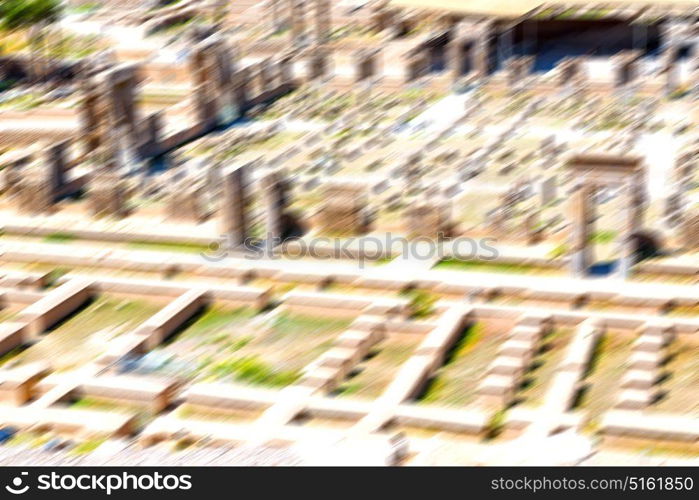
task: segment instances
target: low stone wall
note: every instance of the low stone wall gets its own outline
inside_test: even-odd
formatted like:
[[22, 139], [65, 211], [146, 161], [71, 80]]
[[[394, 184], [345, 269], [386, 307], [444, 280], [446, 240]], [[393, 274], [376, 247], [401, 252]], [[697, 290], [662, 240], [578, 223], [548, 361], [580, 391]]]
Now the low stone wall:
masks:
[[202, 290], [189, 290], [173, 301], [139, 326], [135, 333], [146, 338], [146, 348], [151, 349], [159, 345], [165, 340], [178, 328], [206, 305], [209, 301], [208, 294]]
[[135, 427], [136, 415], [112, 413], [101, 411], [93, 411], [74, 409], [19, 407], [12, 408], [7, 407], [0, 414], [0, 424], [15, 427], [20, 429], [41, 428], [47, 428], [60, 433], [66, 433], [84, 436], [112, 436], [117, 437], [130, 435]]
[[364, 297], [360, 295], [291, 291], [284, 295], [282, 299], [285, 308], [301, 312], [319, 314], [331, 314], [337, 317], [356, 317], [359, 313], [372, 314], [391, 314], [404, 317], [408, 312], [408, 301], [403, 299], [380, 298]]
[[452, 432], [472, 434], [482, 434], [488, 426], [490, 417], [488, 412], [475, 409], [467, 409], [433, 408], [414, 405], [399, 405], [395, 413], [395, 423], [412, 427], [431, 429], [437, 429]]
[[611, 436], [636, 438], [687, 443], [695, 445], [699, 444], [699, 419], [691, 416], [681, 416], [674, 414], [651, 413], [629, 410], [613, 410], [606, 413], [601, 419], [601, 431], [604, 435]]
[[49, 272], [7, 272], [0, 277], [0, 289], [7, 287], [10, 288], [27, 288], [25, 287], [41, 288], [48, 284], [49, 278]]
[[582, 375], [589, 364], [602, 331], [599, 325], [601, 322], [594, 320], [588, 320], [579, 326], [567, 349], [563, 359], [560, 364], [560, 370], [574, 372]]
[[0, 356], [5, 354], [20, 346], [25, 342], [27, 333], [28, 326], [26, 322], [2, 322], [0, 325]]
[[[78, 239], [123, 243], [135, 242], [185, 244], [194, 244], [209, 245], [212, 241], [211, 236], [178, 236], [143, 233], [123, 232], [98, 230], [78, 229], [72, 229], [68, 231], [71, 236]], [[38, 237], [44, 237], [52, 235], [58, 232], [65, 232], [54, 226], [29, 226], [14, 224], [9, 225], [4, 225], [2, 229], [7, 234]]]
[[14, 306], [21, 306], [30, 305], [38, 301], [46, 295], [45, 292], [25, 290], [20, 290], [13, 288], [7, 289], [0, 289], [0, 302], [3, 307]]
[[39, 380], [49, 372], [49, 364], [42, 362], [36, 362], [5, 369], [0, 369], [0, 402], [14, 406], [20, 406], [28, 402], [33, 396], [35, 387]]
[[[166, 408], [173, 402], [179, 383], [175, 380], [146, 376], [124, 375], [102, 375], [88, 378], [84, 380], [70, 393], [70, 397], [81, 397], [85, 396], [127, 404], [147, 406], [155, 412], [159, 412]], [[59, 373], [58, 376], [50, 376], [41, 381], [37, 387], [37, 392], [46, 393], [61, 383], [62, 378]]]
[[188, 404], [210, 408], [223, 409], [232, 409], [263, 410], [272, 406], [278, 399], [278, 392], [269, 390], [246, 387], [227, 383], [198, 383], [189, 387], [184, 394], [184, 400]]
[[370, 349], [385, 338], [386, 334], [384, 325], [380, 317], [370, 316], [371, 321], [364, 321], [365, 316], [359, 316], [350, 326], [348, 330], [339, 335], [335, 340], [332, 347], [322, 354], [307, 370], [299, 385], [310, 389], [315, 392], [328, 392], [336, 388], [359, 362], [366, 356]]
[[230, 305], [251, 307], [260, 309], [266, 306], [270, 297], [270, 288], [239, 286], [214, 285], [207, 287], [201, 283], [182, 281], [161, 281], [125, 279], [106, 277], [94, 279], [93, 286], [96, 291], [162, 297], [177, 297], [189, 291], [205, 289], [212, 300], [224, 301]]
[[18, 316], [18, 321], [27, 323], [27, 335], [31, 338], [39, 335], [59, 321], [75, 311], [93, 296], [93, 283], [87, 280], [73, 279], [46, 294], [39, 300], [21, 311]]
[[423, 355], [432, 356], [431, 369], [434, 370], [438, 369], [444, 361], [446, 354], [457, 340], [459, 336], [463, 331], [470, 319], [471, 307], [453, 307], [446, 311], [439, 320], [436, 327], [430, 332], [426, 336], [416, 350], [416, 355]]

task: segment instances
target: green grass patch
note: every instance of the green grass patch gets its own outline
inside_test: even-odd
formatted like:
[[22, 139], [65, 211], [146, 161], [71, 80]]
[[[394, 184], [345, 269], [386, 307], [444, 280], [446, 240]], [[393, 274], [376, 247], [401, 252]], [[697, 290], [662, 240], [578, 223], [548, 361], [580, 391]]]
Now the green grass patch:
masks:
[[107, 440], [103, 438], [99, 438], [95, 439], [91, 439], [83, 442], [71, 450], [71, 454], [79, 455], [91, 453], [104, 443]]
[[208, 245], [193, 243], [155, 242], [141, 241], [132, 241], [127, 244], [128, 248], [143, 250], [169, 252], [192, 253], [196, 253], [207, 252], [211, 250], [210, 246]]
[[233, 309], [218, 307], [212, 307], [205, 310], [199, 315], [194, 317], [182, 327], [180, 335], [174, 335], [169, 341], [197, 338], [204, 336], [201, 340], [204, 345], [215, 344], [230, 339], [229, 333], [223, 330], [238, 324], [255, 316], [256, 311], [247, 307], [242, 307]]
[[[441, 369], [442, 373], [449, 365], [471, 352], [483, 337], [483, 325], [480, 323], [475, 323], [468, 326], [454, 345], [447, 354]], [[418, 400], [424, 403], [436, 403], [446, 399], [451, 389], [449, 381], [445, 378], [441, 377], [435, 377], [430, 381], [428, 386]]]
[[72, 242], [78, 239], [74, 234], [66, 232], [56, 232], [48, 235], [43, 239], [44, 242], [49, 243], [63, 243]]
[[568, 245], [564, 243], [560, 244], [555, 247], [548, 253], [548, 257], [552, 259], [560, 258], [565, 256], [568, 252]]
[[286, 335], [302, 334], [310, 332], [339, 331], [346, 329], [351, 324], [351, 320], [333, 318], [317, 317], [299, 314], [292, 314], [286, 313], [278, 315], [275, 319], [273, 328], [281, 334]]
[[423, 318], [431, 316], [435, 311], [435, 305], [439, 298], [437, 295], [433, 294], [425, 290], [413, 289], [402, 292], [401, 295], [410, 299], [410, 310], [411, 308], [413, 318]]
[[69, 7], [66, 12], [69, 14], [86, 14], [94, 12], [102, 8], [102, 4], [98, 2], [86, 2], [81, 4]]
[[523, 264], [500, 263], [489, 261], [473, 261], [450, 258], [446, 258], [437, 263], [433, 269], [476, 271], [510, 273], [523, 273], [547, 271], [547, 269], [541, 267]]
[[222, 361], [214, 365], [211, 370], [212, 374], [221, 377], [231, 376], [238, 381], [259, 385], [274, 387], [283, 387], [291, 384], [297, 381], [301, 377], [301, 372], [297, 370], [281, 370], [277, 371], [273, 367], [261, 360], [259, 356], [253, 355], [235, 359]]
[[611, 243], [616, 239], [618, 234], [617, 231], [611, 230], [602, 230], [594, 232], [590, 237], [589, 242], [597, 244], [607, 244]]

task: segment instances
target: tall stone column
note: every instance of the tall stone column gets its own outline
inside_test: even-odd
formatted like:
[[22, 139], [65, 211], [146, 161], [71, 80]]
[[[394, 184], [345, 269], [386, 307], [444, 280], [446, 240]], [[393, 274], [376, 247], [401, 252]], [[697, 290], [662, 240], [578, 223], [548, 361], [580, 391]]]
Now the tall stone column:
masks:
[[278, 76], [280, 85], [287, 85], [292, 83], [294, 78], [293, 69], [293, 64], [294, 58], [292, 54], [285, 54], [277, 61], [278, 69]]
[[270, 59], [266, 59], [259, 62], [257, 67], [258, 75], [258, 80], [259, 90], [260, 94], [264, 94], [272, 90], [275, 85], [273, 73]]
[[471, 52], [470, 45], [470, 41], [466, 38], [467, 26], [460, 24], [452, 28], [452, 35], [449, 43], [447, 47], [447, 63], [451, 76], [452, 83], [456, 83], [464, 74], [465, 70], [469, 71], [473, 68], [470, 63]]
[[694, 42], [691, 47], [689, 57], [689, 82], [690, 80], [689, 90], [696, 91], [699, 80], [699, 42]]
[[405, 83], [409, 83], [425, 75], [427, 67], [427, 63], [425, 55], [421, 52], [405, 55], [404, 63], [405, 67], [404, 72]]
[[315, 38], [317, 43], [325, 43], [330, 37], [332, 26], [331, 14], [332, 4], [330, 0], [314, 0], [315, 16]]
[[241, 68], [236, 73], [234, 79], [233, 90], [235, 98], [235, 102], [238, 108], [239, 113], [243, 114], [247, 109], [250, 97], [250, 71], [246, 68]]
[[276, 32], [280, 30], [282, 26], [281, 18], [279, 10], [280, 11], [279, 0], [269, 0], [270, 4], [268, 13], [271, 19], [272, 31]]
[[661, 70], [664, 74], [665, 79], [664, 91], [666, 95], [669, 95], [676, 91], [680, 86], [681, 81], [680, 76], [680, 68], [676, 61], [677, 55], [679, 48], [674, 45], [666, 47], [662, 57]]
[[374, 78], [377, 68], [376, 59], [378, 54], [378, 50], [366, 49], [362, 49], [354, 53], [355, 75], [355, 81], [360, 82], [366, 79]]
[[492, 72], [493, 66], [492, 60], [494, 47], [493, 38], [494, 37], [493, 28], [489, 23], [481, 27], [478, 34], [478, 38], [474, 42], [474, 46], [471, 55], [472, 61], [471, 66], [477, 77], [482, 78], [487, 76]]
[[308, 68], [307, 71], [307, 80], [312, 80], [325, 77], [330, 73], [329, 61], [330, 57], [329, 51], [326, 48], [318, 47], [310, 53], [307, 59]]
[[89, 154], [97, 149], [101, 145], [100, 126], [99, 99], [98, 89], [92, 80], [84, 80], [81, 84], [81, 90], [82, 98], [79, 112], [81, 127], [81, 133], [84, 143], [84, 153]]
[[286, 182], [278, 172], [273, 172], [262, 178], [262, 185], [266, 218], [266, 238], [270, 248], [281, 242], [285, 229], [284, 220], [287, 203]]
[[395, 12], [389, 7], [390, 1], [388, 0], [383, 0], [379, 2], [372, 4], [371, 19], [371, 25], [375, 31], [380, 32], [389, 28], [394, 22]]
[[67, 148], [70, 143], [69, 139], [64, 141], [59, 142], [49, 147], [46, 153], [46, 159], [48, 167], [49, 184], [51, 190], [54, 194], [58, 193], [65, 183], [65, 175], [67, 170], [66, 153]]
[[289, 0], [290, 25], [292, 42], [296, 44], [301, 42], [305, 33], [305, 4], [304, 0]]
[[163, 111], [158, 111], [149, 115], [144, 122], [142, 129], [143, 140], [141, 144], [141, 150], [140, 152], [142, 156], [150, 156], [160, 152], [163, 128]]
[[592, 233], [592, 228], [594, 213], [594, 205], [592, 200], [595, 190], [594, 186], [588, 182], [583, 182], [572, 194], [570, 200], [570, 205], [571, 231], [569, 252], [571, 273], [575, 276], [581, 277], [585, 276], [592, 260], [590, 244], [590, 237]]
[[643, 204], [642, 197], [638, 191], [638, 186], [634, 179], [631, 179], [623, 185], [621, 192], [622, 196], [622, 216], [619, 241], [618, 246], [618, 258], [619, 264], [617, 273], [619, 278], [624, 279], [628, 278], [635, 259], [635, 250], [634, 237], [642, 227], [643, 217]]
[[248, 225], [246, 209], [247, 167], [243, 165], [224, 173], [223, 180], [223, 186], [220, 211], [221, 211], [221, 230], [226, 239], [227, 243], [234, 247], [242, 246], [248, 234]]

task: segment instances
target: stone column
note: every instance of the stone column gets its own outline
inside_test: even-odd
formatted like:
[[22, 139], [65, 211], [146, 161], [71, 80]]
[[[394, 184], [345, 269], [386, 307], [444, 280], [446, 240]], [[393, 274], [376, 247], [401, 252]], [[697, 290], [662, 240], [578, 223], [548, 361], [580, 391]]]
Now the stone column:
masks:
[[265, 59], [258, 64], [258, 81], [260, 94], [264, 94], [270, 91], [274, 88], [274, 83], [273, 79], [272, 70], [269, 59]]
[[92, 216], [96, 217], [100, 216], [123, 217], [128, 214], [128, 209], [127, 205], [129, 193], [127, 183], [119, 174], [112, 171], [103, 171], [93, 175], [90, 181], [87, 191], [88, 208]]
[[699, 212], [691, 212], [683, 216], [678, 229], [679, 237], [679, 242], [682, 248], [686, 251], [692, 252], [699, 251]]
[[98, 148], [101, 142], [100, 132], [99, 103], [98, 91], [92, 80], [85, 80], [81, 85], [81, 91], [82, 97], [79, 114], [81, 125], [81, 132], [84, 142], [85, 153], [88, 154]]
[[690, 82], [689, 89], [696, 92], [697, 86], [697, 82], [699, 82], [699, 42], [695, 42], [692, 46], [690, 50], [689, 61], [689, 80]]
[[213, 66], [213, 75], [215, 79], [215, 88], [219, 122], [223, 123], [227, 123], [236, 118], [236, 105], [233, 90], [233, 78], [237, 54], [229, 45], [222, 41], [219, 41], [213, 44], [211, 48], [214, 52], [211, 57]]
[[213, 80], [212, 74], [215, 69], [211, 63], [203, 44], [199, 44], [194, 49], [189, 62], [191, 71], [193, 75], [194, 87], [194, 101], [198, 120], [203, 123], [212, 123], [217, 121], [216, 90]]
[[304, 0], [289, 0], [290, 25], [292, 42], [296, 44], [301, 42], [305, 34], [305, 9]]
[[287, 206], [286, 183], [278, 172], [273, 172], [262, 178], [262, 185], [266, 217], [266, 239], [270, 248], [274, 247], [281, 242], [285, 229], [284, 221], [286, 205]]
[[537, 210], [533, 210], [524, 216], [524, 229], [526, 244], [529, 245], [534, 245], [538, 243], [540, 239], [541, 235], [540, 228], [540, 212]]
[[279, 10], [279, 0], [269, 0], [270, 3], [269, 14], [271, 18], [272, 27], [272, 31], [276, 33], [282, 29], [282, 25], [281, 18]]
[[317, 43], [325, 43], [330, 38], [332, 25], [331, 14], [332, 4], [330, 0], [315, 0], [314, 4], [315, 10], [315, 38]]
[[329, 72], [329, 62], [328, 64], [329, 54], [327, 49], [319, 47], [317, 49], [312, 51], [307, 60], [308, 61], [307, 80], [312, 80], [325, 77]]
[[137, 111], [136, 102], [136, 91], [139, 68], [137, 64], [123, 64], [111, 70], [110, 70], [103, 75], [102, 83], [104, 95], [108, 101], [108, 116], [107, 118], [109, 127], [126, 127], [131, 140], [135, 142], [138, 134], [137, 125], [140, 121]]
[[142, 156], [151, 156], [158, 153], [160, 150], [160, 143], [162, 138], [163, 122], [163, 111], [158, 111], [151, 114], [144, 120], [141, 133], [143, 137], [140, 147]]
[[471, 54], [471, 41], [465, 35], [467, 27], [461, 24], [453, 27], [451, 39], [447, 48], [447, 63], [451, 76], [452, 83], [456, 83], [461, 77], [472, 69], [470, 62]]
[[503, 66], [504, 66], [506, 81], [507, 86], [511, 89], [516, 86], [521, 82], [520, 69], [520, 62], [518, 57], [514, 56], [504, 61]]
[[66, 151], [70, 143], [69, 139], [64, 141], [51, 145], [46, 152], [46, 160], [48, 167], [48, 180], [51, 191], [54, 195], [58, 194], [65, 183], [65, 175], [67, 170]]
[[376, 61], [377, 51], [369, 49], [362, 49], [354, 53], [355, 67], [355, 81], [360, 82], [364, 80], [374, 78], [376, 71]]
[[405, 68], [405, 82], [408, 83], [413, 81], [425, 75], [427, 62], [424, 52], [418, 52], [406, 55], [404, 60]]
[[249, 98], [248, 92], [249, 80], [249, 71], [245, 68], [240, 68], [234, 76], [233, 90], [234, 100], [239, 114], [243, 114], [247, 109]]
[[477, 77], [481, 78], [489, 75], [493, 68], [492, 58], [493, 44], [493, 27], [489, 24], [480, 28], [478, 39], [474, 41], [474, 46], [471, 55], [472, 60], [471, 67], [474, 70]]
[[637, 61], [639, 56], [636, 52], [631, 51], [620, 54], [615, 61], [615, 88], [624, 87], [633, 84], [637, 77], [638, 69], [638, 65]]
[[594, 196], [595, 188], [591, 183], [583, 181], [572, 194], [570, 200], [571, 233], [569, 253], [570, 259], [571, 273], [575, 276], [581, 277], [585, 276], [592, 260], [590, 244], [590, 237], [592, 233], [592, 228], [594, 213], [594, 207], [592, 197]]
[[622, 205], [622, 217], [618, 247], [618, 258], [619, 264], [617, 273], [619, 278], [626, 279], [630, 274], [631, 268], [634, 264], [635, 252], [634, 237], [642, 227], [643, 217], [643, 205], [641, 193], [637, 192], [639, 187], [635, 179], [631, 179], [624, 183], [621, 192], [623, 202]]
[[221, 230], [226, 239], [226, 242], [233, 247], [238, 247], [243, 245], [248, 235], [248, 226], [246, 209], [247, 167], [243, 165], [225, 173], [223, 177], [223, 193], [220, 210], [221, 210]]
[[390, 8], [388, 0], [383, 0], [383, 1], [376, 3], [372, 6], [371, 17], [371, 25], [375, 31], [380, 32], [389, 28], [394, 21], [394, 11]]
[[679, 49], [674, 43], [666, 47], [661, 58], [661, 72], [664, 73], [665, 79], [665, 86], [664, 90], [666, 95], [672, 94], [680, 85], [680, 68], [676, 61]]
[[280, 85], [287, 85], [293, 83], [294, 76], [293, 73], [293, 55], [289, 54], [285, 54], [279, 59], [278, 63], [278, 69], [279, 81]]
[[564, 58], [556, 67], [557, 85], [562, 88], [579, 88], [584, 82], [583, 66], [582, 65], [583, 60], [580, 56], [575, 58]]

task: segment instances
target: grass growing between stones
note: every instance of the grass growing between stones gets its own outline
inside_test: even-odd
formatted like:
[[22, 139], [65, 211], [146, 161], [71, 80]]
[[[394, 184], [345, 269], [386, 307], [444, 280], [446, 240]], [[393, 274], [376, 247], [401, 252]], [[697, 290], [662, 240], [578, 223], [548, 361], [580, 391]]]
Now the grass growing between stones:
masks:
[[605, 333], [599, 341], [594, 351], [582, 389], [576, 402], [575, 408], [588, 412], [590, 425], [593, 429], [602, 413], [612, 409], [619, 395], [621, 379], [627, 369], [627, 364], [632, 351], [633, 337], [629, 335], [623, 335], [613, 331]]
[[283, 387], [297, 381], [302, 374], [303, 368], [313, 361], [331, 346], [338, 334], [347, 328], [351, 322], [350, 320], [324, 318], [285, 312], [273, 318], [263, 331], [238, 351], [234, 357], [212, 367], [213, 375], [223, 378], [229, 375], [239, 382], [275, 387]]
[[184, 403], [175, 410], [174, 414], [179, 418], [225, 422], [250, 422], [255, 420], [263, 413], [264, 409], [251, 409], [229, 408], [222, 409], [206, 407]]
[[70, 408], [97, 411], [103, 411], [115, 413], [136, 413], [144, 410], [145, 405], [132, 404], [114, 401], [107, 399], [85, 396], [76, 400], [71, 403]]
[[178, 333], [170, 339], [170, 343], [175, 341], [180, 342], [186, 340], [193, 340], [197, 341], [197, 345], [202, 345], [219, 344], [224, 338], [222, 335], [230, 336], [231, 331], [223, 332], [223, 331], [240, 325], [255, 316], [256, 313], [254, 309], [244, 307], [234, 308], [228, 308], [215, 306], [202, 311], [200, 315], [196, 315], [182, 327]]
[[50, 243], [63, 243], [75, 241], [77, 238], [76, 236], [70, 233], [62, 232], [58, 232], [47, 235], [43, 240], [43, 242]]
[[667, 375], [661, 385], [661, 397], [657, 403], [649, 408], [652, 410], [671, 413], [699, 415], [699, 344], [680, 339], [676, 339], [668, 348], [669, 355], [667, 364], [664, 368]]
[[376, 346], [362, 362], [351, 372], [349, 377], [336, 389], [335, 394], [339, 396], [347, 396], [365, 398], [376, 398], [386, 389], [402, 364], [411, 356], [422, 339], [420, 335], [404, 334], [390, 334], [388, 338]]
[[194, 253], [208, 253], [212, 250], [209, 245], [193, 243], [148, 242], [148, 241], [133, 241], [126, 244], [127, 248], [138, 250], [158, 251], [163, 252]]
[[158, 311], [159, 306], [145, 301], [124, 299], [107, 295], [102, 295], [47, 331], [38, 342], [19, 354], [15, 359], [21, 363], [48, 360], [56, 370], [71, 369], [93, 360], [107, 349], [109, 340], [115, 335], [122, 333], [144, 321]]
[[163, 354], [172, 357], [174, 362], [167, 370], [175, 369], [200, 379], [230, 381], [270, 387], [284, 387], [297, 381], [302, 374], [303, 368], [330, 347], [337, 335], [348, 327], [351, 321], [316, 317], [285, 312], [269, 318], [258, 317], [253, 309], [245, 308], [233, 309], [210, 308], [194, 318], [159, 351]]
[[544, 338], [540, 350], [534, 357], [531, 368], [525, 375], [522, 385], [516, 396], [516, 402], [536, 406], [543, 404], [543, 400], [551, 380], [564, 357], [575, 329], [565, 328], [557, 328]]
[[94, 451], [107, 440], [103, 438], [96, 438], [87, 440], [79, 444], [71, 450], [71, 454], [77, 455], [88, 454]]
[[473, 401], [478, 383], [483, 378], [486, 368], [496, 356], [498, 346], [504, 340], [504, 333], [488, 328], [485, 323], [474, 323], [465, 329], [458, 341], [448, 353], [444, 363], [429, 382], [422, 395], [417, 399], [420, 404], [432, 404], [442, 406], [464, 406]]
[[500, 263], [485, 261], [472, 261], [449, 258], [447, 258], [438, 262], [432, 269], [447, 270], [454, 270], [469, 271], [502, 273], [519, 274], [560, 274], [557, 270], [536, 266], [524, 264], [518, 264]]

